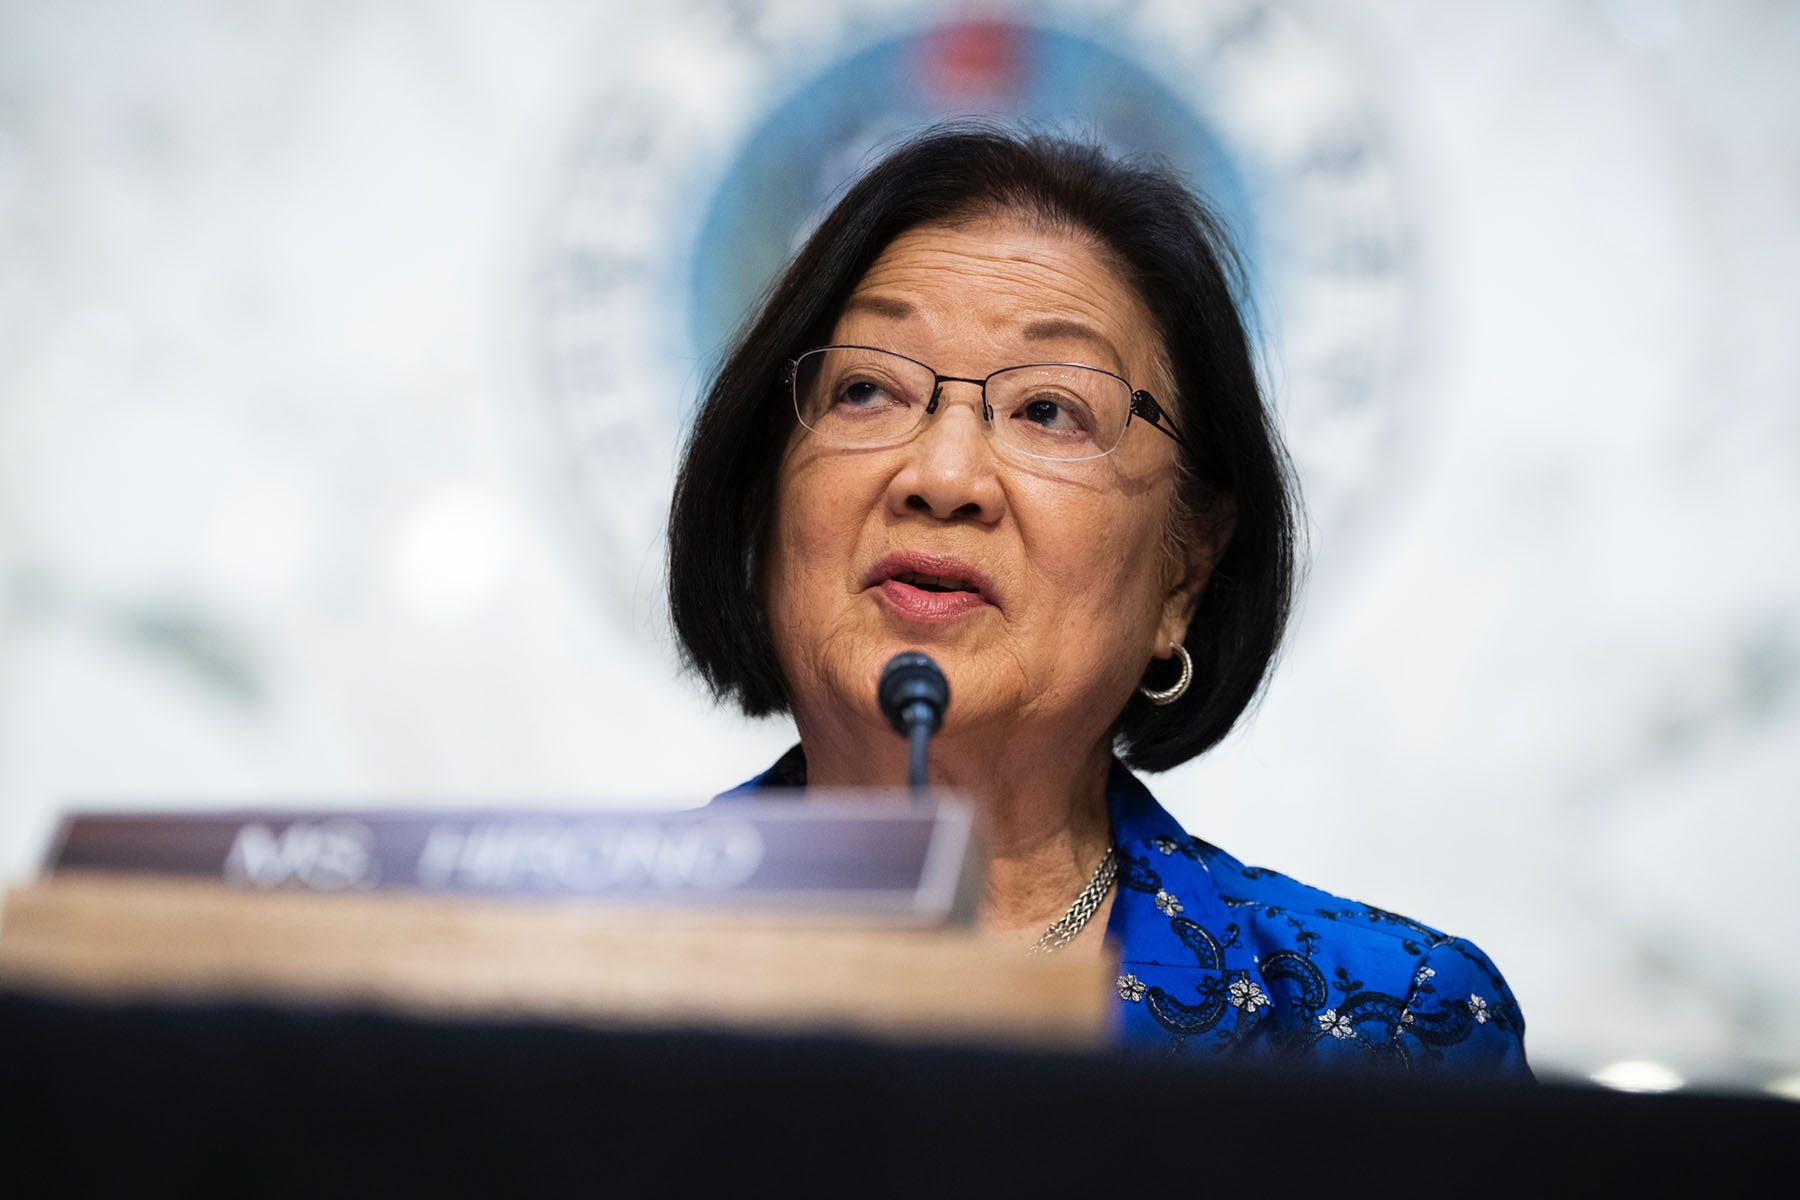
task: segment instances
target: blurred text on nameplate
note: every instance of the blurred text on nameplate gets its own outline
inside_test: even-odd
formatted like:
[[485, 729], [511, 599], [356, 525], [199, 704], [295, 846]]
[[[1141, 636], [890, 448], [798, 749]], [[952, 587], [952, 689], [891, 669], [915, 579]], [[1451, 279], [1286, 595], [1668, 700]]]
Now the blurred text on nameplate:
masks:
[[214, 879], [250, 891], [365, 892], [390, 890], [530, 899], [588, 899], [636, 905], [808, 913], [926, 925], [970, 920], [978, 891], [972, 809], [955, 795], [918, 803], [888, 792], [792, 798], [766, 791], [756, 799], [675, 812], [604, 809], [310, 809], [202, 811], [77, 811], [62, 818], [43, 865], [47, 877], [74, 872], [112, 872]]

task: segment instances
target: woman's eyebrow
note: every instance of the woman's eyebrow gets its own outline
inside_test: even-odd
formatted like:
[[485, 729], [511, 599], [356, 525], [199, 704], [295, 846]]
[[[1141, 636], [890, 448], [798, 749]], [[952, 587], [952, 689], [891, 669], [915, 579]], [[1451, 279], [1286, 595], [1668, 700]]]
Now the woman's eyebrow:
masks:
[[899, 298], [869, 293], [860, 293], [851, 296], [845, 304], [845, 312], [856, 311], [865, 311], [874, 315], [897, 319], [905, 319], [915, 315], [916, 310], [912, 304]]
[[[1068, 317], [1040, 317], [1028, 321], [1020, 327], [1021, 336], [1030, 341], [1078, 340], [1087, 342], [1101, 351], [1109, 358], [1113, 370], [1124, 371], [1123, 358], [1115, 344], [1091, 325]], [[896, 320], [904, 320], [916, 316], [918, 311], [912, 303], [901, 298], [877, 293], [857, 293], [845, 302], [844, 313], [861, 312]]]
[[1108, 355], [1115, 370], [1123, 370], [1123, 359], [1113, 342], [1091, 326], [1069, 318], [1039, 318], [1027, 322], [1022, 328], [1021, 333], [1027, 340], [1041, 341], [1075, 339], [1087, 342], [1103, 351]]

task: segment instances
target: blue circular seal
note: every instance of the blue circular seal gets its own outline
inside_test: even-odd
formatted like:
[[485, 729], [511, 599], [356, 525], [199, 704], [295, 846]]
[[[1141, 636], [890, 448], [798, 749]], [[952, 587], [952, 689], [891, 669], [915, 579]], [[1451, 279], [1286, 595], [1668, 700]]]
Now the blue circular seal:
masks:
[[650, 647], [666, 644], [657, 564], [672, 474], [706, 368], [834, 199], [887, 148], [939, 119], [981, 116], [1163, 160], [1207, 198], [1243, 253], [1245, 294], [1269, 389], [1307, 496], [1310, 524], [1328, 552], [1314, 564], [1314, 590], [1355, 572], [1428, 422], [1416, 378], [1436, 337], [1420, 247], [1427, 240], [1347, 34], [1334, 35], [1323, 11], [1264, 0], [1195, 6], [1187, 0], [1116, 0], [1103, 21], [1085, 5], [1043, 4], [1028, 19], [967, 21], [947, 14], [948, 1], [910, 0], [874, 15], [819, 8], [808, 0], [743, 0], [673, 9], [656, 18], [571, 134], [569, 154], [542, 224], [527, 310], [537, 377], [539, 454], [597, 595], [613, 618]]

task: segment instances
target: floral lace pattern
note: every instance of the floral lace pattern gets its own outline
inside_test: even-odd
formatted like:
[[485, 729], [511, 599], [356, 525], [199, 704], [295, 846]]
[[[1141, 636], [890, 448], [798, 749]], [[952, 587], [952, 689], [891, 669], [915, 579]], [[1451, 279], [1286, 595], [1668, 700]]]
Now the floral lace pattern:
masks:
[[1396, 913], [1333, 896], [1263, 868], [1247, 867], [1217, 847], [1186, 834], [1134, 776], [1116, 763], [1107, 788], [1119, 858], [1118, 888], [1107, 933], [1122, 950], [1120, 1036], [1126, 1047], [1154, 1049], [1172, 1057], [1219, 1056], [1531, 1078], [1523, 1050], [1524, 1019], [1496, 967], [1476, 946]]

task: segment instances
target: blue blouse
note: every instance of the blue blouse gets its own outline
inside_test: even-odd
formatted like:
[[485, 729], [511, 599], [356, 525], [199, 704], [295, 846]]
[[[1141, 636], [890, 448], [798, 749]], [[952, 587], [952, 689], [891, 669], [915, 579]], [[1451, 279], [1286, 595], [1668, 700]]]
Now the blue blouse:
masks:
[[[1115, 1028], [1117, 1043], [1128, 1050], [1153, 1050], [1170, 1057], [1242, 1059], [1453, 1072], [1460, 1075], [1531, 1079], [1523, 1048], [1524, 1021], [1513, 995], [1495, 966], [1478, 947], [1397, 914], [1326, 893], [1269, 870], [1249, 866], [1183, 830], [1134, 775], [1115, 759], [1106, 788], [1118, 859], [1117, 889], [1106, 933], [1121, 955]], [[804, 761], [797, 748], [733, 793], [804, 784]]]

